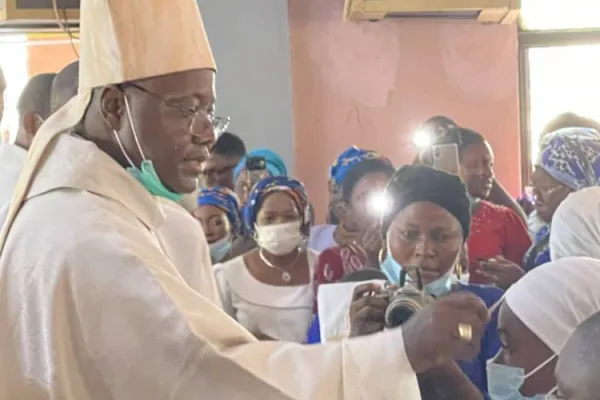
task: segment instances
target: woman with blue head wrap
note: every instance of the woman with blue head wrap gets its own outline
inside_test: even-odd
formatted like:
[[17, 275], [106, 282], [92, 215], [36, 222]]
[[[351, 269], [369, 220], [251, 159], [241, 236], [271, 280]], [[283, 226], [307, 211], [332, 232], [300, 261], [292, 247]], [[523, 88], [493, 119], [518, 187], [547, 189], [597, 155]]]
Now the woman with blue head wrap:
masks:
[[312, 229], [309, 244], [309, 248], [319, 252], [334, 247], [358, 241], [360, 236], [364, 236], [362, 230], [373, 226], [375, 221], [371, 216], [378, 214], [372, 210], [370, 200], [382, 192], [388, 179], [394, 171], [391, 161], [377, 152], [352, 146], [341, 153], [330, 168], [329, 188], [330, 200], [328, 218], [328, 224], [316, 226]]
[[303, 185], [296, 180], [285, 177], [266, 177], [257, 183], [250, 193], [248, 201], [242, 212], [246, 232], [254, 238], [258, 247], [247, 253], [215, 267], [215, 273], [225, 310], [259, 338], [268, 338], [288, 341], [303, 342], [312, 316], [312, 287], [310, 282], [317, 259], [317, 255], [305, 247], [310, 225], [310, 210], [307, 196]]
[[525, 257], [525, 269], [529, 270], [543, 263], [550, 261], [550, 254], [549, 243], [551, 222], [557, 208], [566, 198], [571, 193], [589, 187], [600, 186], [600, 133], [594, 129], [586, 128], [563, 128], [544, 136], [540, 143], [540, 150], [532, 180], [534, 190], [536, 214], [546, 225], [539, 230], [536, 235], [536, 242]]
[[550, 261], [550, 232], [552, 219], [557, 208], [567, 197], [571, 193], [589, 187], [599, 186], [600, 180], [600, 135], [596, 130], [585, 128], [564, 128], [544, 136], [540, 143], [540, 151], [532, 178], [534, 191], [536, 214], [546, 225], [537, 232], [534, 242], [527, 252], [521, 265], [505, 260], [497, 260], [491, 263], [487, 263], [482, 271], [495, 282], [502, 287], [508, 287], [515, 283], [528, 271]]
[[236, 195], [230, 190], [224, 187], [202, 188], [198, 196], [197, 207], [193, 212], [193, 216], [201, 223], [210, 247], [212, 262], [219, 262], [226, 258], [231, 251], [232, 241], [240, 234], [241, 230], [240, 205]]
[[[248, 196], [253, 187], [259, 180], [268, 176], [287, 176], [288, 173], [286, 165], [282, 158], [275, 152], [269, 149], [257, 149], [249, 152], [237, 165], [234, 170], [234, 184], [235, 190], [242, 203], [245, 204]], [[248, 167], [252, 167], [251, 164], [255, 164], [262, 167], [249, 171]]]

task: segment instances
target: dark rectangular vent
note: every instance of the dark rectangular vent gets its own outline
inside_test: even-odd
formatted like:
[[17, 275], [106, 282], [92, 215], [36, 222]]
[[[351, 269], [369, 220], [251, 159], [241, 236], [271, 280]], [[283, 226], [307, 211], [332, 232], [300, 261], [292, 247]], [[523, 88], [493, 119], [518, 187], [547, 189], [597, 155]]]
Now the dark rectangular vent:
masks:
[[413, 19], [417, 18], [426, 19], [441, 19], [439, 18], [448, 19], [476, 19], [482, 11], [476, 10], [470, 11], [463, 11], [441, 12], [422, 12], [412, 13], [414, 12], [406, 13], [402, 12], [394, 13], [390, 13], [386, 14], [386, 17], [391, 18], [409, 18]]
[[[15, 4], [18, 9], [53, 9], [53, 0], [16, 0]], [[57, 6], [60, 9], [80, 9], [80, 0], [56, 0]]]

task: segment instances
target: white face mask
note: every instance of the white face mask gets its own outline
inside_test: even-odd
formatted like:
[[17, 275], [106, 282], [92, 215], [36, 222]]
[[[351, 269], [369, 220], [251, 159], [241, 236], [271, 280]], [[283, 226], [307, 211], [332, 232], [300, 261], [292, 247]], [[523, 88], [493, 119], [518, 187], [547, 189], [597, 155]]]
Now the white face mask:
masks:
[[274, 255], [286, 255], [291, 253], [299, 247], [300, 247], [305, 239], [303, 234], [301, 232], [301, 221], [292, 222], [283, 224], [256, 226], [256, 230], [255, 239], [259, 247]]

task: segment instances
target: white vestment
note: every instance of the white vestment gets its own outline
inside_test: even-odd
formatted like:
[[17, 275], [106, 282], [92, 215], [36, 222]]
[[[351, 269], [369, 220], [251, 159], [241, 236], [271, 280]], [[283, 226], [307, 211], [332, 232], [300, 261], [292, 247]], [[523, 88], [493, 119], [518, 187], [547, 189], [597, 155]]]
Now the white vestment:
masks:
[[0, 224], [4, 223], [17, 181], [27, 158], [27, 151], [19, 146], [7, 143], [0, 144]]
[[359, 399], [421, 399], [416, 378], [407, 358], [400, 328], [360, 339], [319, 346], [307, 346], [278, 342], [259, 342], [211, 301], [190, 287], [160, 248], [155, 232], [165, 220], [156, 200], [122, 168], [90, 142], [63, 133], [51, 144], [52, 150], [42, 163], [8, 235], [0, 260], [0, 399], [102, 400], [123, 399], [163, 400], [168, 399], [304, 399], [308, 400]]
[[[197, 221], [178, 204], [163, 198], [157, 198], [165, 217], [164, 223], [157, 229], [156, 234], [163, 250], [184, 279], [186, 283], [216, 304], [220, 305], [220, 298], [217, 290], [211, 263], [210, 252], [204, 233]], [[4, 223], [16, 183], [27, 158], [27, 151], [19, 146], [3, 143], [0, 147], [0, 224]]]
[[155, 197], [164, 213], [165, 222], [157, 229], [156, 233], [162, 248], [167, 257], [171, 261], [188, 285], [216, 304], [221, 305], [220, 296], [215, 281], [209, 247], [204, 233], [199, 222], [179, 204], [164, 198]]

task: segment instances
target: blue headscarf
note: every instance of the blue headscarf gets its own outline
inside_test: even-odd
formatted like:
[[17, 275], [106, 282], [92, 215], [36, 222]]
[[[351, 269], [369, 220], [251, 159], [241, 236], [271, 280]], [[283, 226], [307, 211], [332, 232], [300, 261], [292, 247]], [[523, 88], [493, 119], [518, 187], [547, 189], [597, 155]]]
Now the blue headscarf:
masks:
[[278, 154], [273, 151], [269, 149], [257, 149], [251, 151], [244, 156], [237, 165], [234, 170], [234, 182], [237, 181], [240, 174], [245, 168], [246, 164], [246, 160], [250, 157], [264, 157], [266, 161], [266, 168], [269, 175], [274, 176], [287, 176], [288, 174], [287, 168], [284, 161]]
[[212, 205], [225, 211], [227, 217], [232, 227], [233, 232], [237, 235], [241, 233], [241, 227], [240, 206], [239, 201], [234, 192], [224, 187], [213, 187], [211, 188], [204, 188], [200, 190], [198, 197], [198, 206]]
[[250, 237], [254, 236], [255, 232], [255, 226], [258, 213], [266, 196], [275, 192], [285, 192], [289, 194], [295, 202], [301, 215], [303, 228], [310, 224], [310, 208], [306, 191], [302, 183], [294, 179], [282, 176], [274, 176], [265, 178], [258, 182], [252, 190], [249, 195], [247, 204], [243, 207], [242, 212], [245, 230], [245, 233]]
[[600, 134], [595, 130], [587, 128], [565, 128], [554, 132], [544, 137], [541, 141], [541, 151], [536, 164], [542, 168], [555, 179], [574, 190], [600, 185]]
[[364, 160], [373, 159], [379, 159], [386, 160], [388, 159], [379, 153], [371, 150], [367, 150], [352, 146], [339, 155], [335, 162], [330, 166], [330, 181], [337, 186], [341, 185], [347, 173], [355, 166]]

